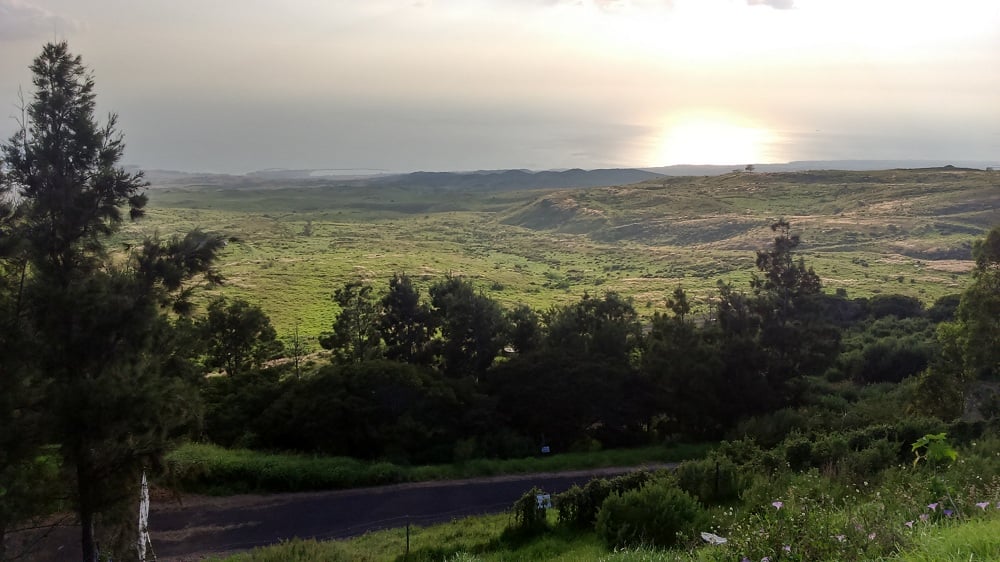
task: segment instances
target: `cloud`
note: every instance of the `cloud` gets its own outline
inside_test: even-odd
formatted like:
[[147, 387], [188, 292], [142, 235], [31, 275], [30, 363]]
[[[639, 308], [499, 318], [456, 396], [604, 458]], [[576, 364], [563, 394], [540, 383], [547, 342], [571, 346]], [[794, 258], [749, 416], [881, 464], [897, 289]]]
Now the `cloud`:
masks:
[[78, 29], [79, 25], [76, 21], [62, 16], [24, 0], [0, 0], [0, 41], [4, 41], [30, 39], [49, 36], [54, 33], [61, 35]]
[[794, 0], [747, 0], [747, 4], [751, 6], [761, 5], [768, 6], [775, 9], [790, 9], [794, 7]]

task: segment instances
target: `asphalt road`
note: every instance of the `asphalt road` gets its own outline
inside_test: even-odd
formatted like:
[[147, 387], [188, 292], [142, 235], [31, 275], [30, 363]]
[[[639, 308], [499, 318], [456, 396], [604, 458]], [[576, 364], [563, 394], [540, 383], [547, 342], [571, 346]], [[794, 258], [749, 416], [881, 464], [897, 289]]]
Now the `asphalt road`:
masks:
[[[334, 539], [360, 535], [373, 530], [402, 527], [409, 523], [424, 525], [472, 515], [502, 512], [533, 485], [551, 493], [564, 491], [574, 484], [583, 484], [593, 477], [620, 474], [637, 468], [611, 468], [607, 469], [404, 484], [390, 486], [326, 492], [240, 496], [220, 498], [184, 497], [181, 502], [153, 502], [149, 522], [155, 554], [160, 561], [183, 561], [198, 560], [209, 555], [246, 550], [294, 538]], [[43, 543], [44, 550], [33, 554], [32, 560], [79, 560], [79, 527], [66, 526], [54, 530]]]

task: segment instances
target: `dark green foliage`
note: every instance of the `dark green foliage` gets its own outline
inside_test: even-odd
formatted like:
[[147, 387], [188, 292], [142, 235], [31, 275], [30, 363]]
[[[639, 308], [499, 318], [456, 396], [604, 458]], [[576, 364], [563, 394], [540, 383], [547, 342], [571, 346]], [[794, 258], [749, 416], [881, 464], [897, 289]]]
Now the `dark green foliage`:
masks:
[[700, 439], [717, 437], [739, 417], [741, 409], [733, 406], [743, 402], [733, 391], [737, 387], [724, 377], [724, 364], [711, 331], [699, 328], [676, 311], [674, 316], [654, 314], [651, 328], [645, 339], [645, 348], [642, 355], [641, 371], [652, 391], [653, 406], [657, 413], [656, 426], [659, 432], [666, 435], [683, 435], [690, 438]]
[[703, 459], [686, 461], [680, 464], [675, 471], [678, 487], [696, 498], [705, 505], [717, 505], [735, 501], [746, 486], [748, 479], [741, 469], [729, 458], [719, 455], [713, 455]]
[[782, 219], [771, 225], [771, 230], [777, 234], [773, 241], [772, 246], [766, 250], [757, 252], [756, 265], [758, 270], [762, 272], [763, 277], [754, 277], [750, 283], [757, 295], [769, 295], [774, 301], [775, 314], [784, 317], [790, 316], [795, 305], [795, 299], [799, 297], [818, 294], [821, 288], [819, 276], [810, 268], [807, 269], [801, 257], [797, 263], [793, 258], [793, 252], [801, 243], [799, 236], [791, 233], [791, 225]]
[[822, 372], [834, 358], [839, 348], [839, 332], [822, 316], [824, 300], [819, 297], [821, 287], [819, 278], [811, 268], [807, 269], [801, 257], [796, 263], [792, 253], [801, 243], [798, 236], [791, 234], [789, 223], [781, 220], [771, 226], [778, 234], [769, 250], [757, 253], [757, 266], [764, 277], [754, 277], [751, 282], [754, 298], [750, 308], [760, 316], [759, 344], [766, 355], [766, 376], [773, 392], [781, 399], [789, 400], [785, 383], [793, 377]]
[[595, 527], [598, 535], [609, 548], [646, 546], [667, 548], [689, 541], [700, 527], [706, 517], [698, 502], [669, 479], [651, 481], [638, 490], [612, 494], [604, 501], [598, 514]]
[[477, 377], [488, 369], [504, 345], [509, 328], [500, 306], [494, 300], [475, 289], [471, 282], [458, 277], [449, 277], [430, 288], [430, 294], [435, 313], [441, 329], [441, 339], [439, 343], [439, 353], [442, 371], [450, 377]]
[[509, 330], [508, 340], [512, 348], [518, 353], [524, 354], [534, 352], [542, 343], [542, 329], [539, 316], [530, 307], [521, 304], [506, 313]]
[[286, 380], [280, 396], [260, 414], [251, 426], [264, 447], [370, 459], [385, 458], [416, 462], [441, 462], [451, 460], [453, 442], [461, 436], [462, 417], [455, 413], [462, 411], [461, 390], [420, 367], [390, 361], [380, 360], [351, 365], [325, 367], [315, 374], [300, 380]]
[[976, 262], [976, 267], [973, 271], [973, 284], [963, 293], [957, 313], [958, 321], [962, 327], [960, 337], [965, 368], [968, 377], [982, 379], [1000, 379], [1000, 225], [993, 228], [984, 240], [977, 240], [973, 248], [973, 256]]
[[653, 477], [648, 471], [637, 471], [609, 479], [597, 478], [590, 480], [582, 487], [576, 485], [555, 497], [555, 504], [559, 511], [559, 524], [576, 530], [588, 530], [594, 527], [599, 510], [606, 499], [613, 493], [619, 494], [640, 488]]
[[245, 372], [260, 368], [266, 360], [274, 358], [280, 353], [282, 346], [268, 318], [260, 308], [242, 299], [229, 300], [224, 297], [218, 297], [209, 303], [206, 314], [197, 324], [197, 329], [204, 343], [206, 356], [205, 365], [208, 369], [223, 369], [227, 375], [235, 377]]
[[831, 380], [851, 379], [860, 383], [899, 382], [924, 370], [937, 353], [937, 345], [934, 325], [930, 319], [922, 317], [900, 318], [890, 315], [878, 319], [862, 321], [844, 330], [843, 351], [826, 375]]
[[[52, 507], [54, 498], [63, 492], [55, 481], [47, 481], [53, 464], [58, 468], [51, 451], [44, 451], [46, 419], [41, 415], [43, 394], [41, 374], [31, 367], [29, 346], [32, 340], [22, 317], [22, 294], [20, 285], [26, 264], [19, 254], [18, 244], [10, 236], [17, 217], [17, 208], [6, 183], [0, 183], [0, 559], [6, 559], [4, 536], [17, 523], [45, 513]], [[10, 556], [15, 557], [21, 553], [11, 551]]]
[[517, 356], [493, 368], [484, 379], [484, 391], [496, 399], [496, 410], [510, 426], [540, 442], [551, 445], [554, 451], [563, 452], [582, 440], [595, 439], [605, 446], [620, 446], [636, 443], [639, 429], [649, 412], [646, 402], [648, 384], [626, 365], [618, 363], [605, 363], [567, 352], [549, 351]]
[[772, 412], [743, 419], [736, 426], [732, 433], [734, 437], [747, 438], [753, 439], [759, 445], [766, 448], [771, 448], [784, 440], [795, 428], [802, 428], [806, 423], [805, 417], [800, 411], [790, 408], [783, 408]]
[[855, 367], [854, 379], [861, 383], [900, 382], [905, 378], [917, 374], [926, 368], [934, 351], [932, 347], [925, 342], [915, 342], [911, 340], [884, 340], [864, 348], [861, 364]]
[[142, 216], [146, 200], [141, 191], [144, 186], [141, 173], [129, 173], [116, 166], [124, 153], [124, 142], [116, 127], [117, 118], [113, 113], [103, 126], [94, 119], [95, 99], [93, 79], [79, 57], [71, 54], [66, 43], [47, 44], [31, 66], [34, 95], [26, 108], [27, 120], [2, 149], [8, 180], [25, 200], [22, 235], [35, 268], [44, 275], [53, 277], [56, 283], [67, 285], [75, 272], [90, 270], [100, 265], [103, 252], [103, 237], [116, 231], [123, 218], [121, 208], [127, 206], [130, 218]]
[[926, 315], [933, 323], [948, 322], [953, 321], [960, 303], [961, 295], [957, 294], [951, 294], [938, 298], [927, 310]]
[[171, 479], [186, 492], [224, 495], [254, 493], [273, 493], [354, 488], [394, 484], [408, 480], [404, 468], [386, 462], [366, 462], [346, 457], [321, 457], [284, 454], [279, 455], [257, 453], [246, 450], [226, 450], [204, 445], [187, 445], [167, 458]]
[[241, 371], [236, 376], [208, 376], [203, 383], [201, 393], [205, 406], [203, 432], [212, 442], [228, 447], [252, 447], [261, 445], [256, 432], [261, 414], [279, 398], [286, 387], [279, 382], [280, 370], [276, 369]]
[[547, 327], [545, 344], [548, 349], [577, 354], [597, 360], [630, 363], [633, 352], [641, 348], [642, 332], [637, 314], [630, 299], [625, 298], [614, 292], [608, 292], [601, 300], [585, 294], [579, 302], [549, 311], [545, 319]]
[[378, 330], [379, 318], [379, 309], [370, 285], [358, 281], [348, 283], [334, 292], [333, 299], [340, 309], [331, 331], [321, 334], [319, 341], [322, 347], [333, 351], [334, 361], [341, 363], [357, 363], [379, 357], [382, 340]]
[[385, 344], [385, 357], [391, 360], [420, 364], [429, 364], [431, 360], [430, 342], [435, 330], [435, 319], [429, 307], [420, 301], [420, 293], [412, 284], [411, 278], [404, 274], [397, 274], [390, 279], [388, 292], [381, 298], [378, 325], [381, 337]]
[[548, 529], [545, 506], [539, 506], [538, 496], [544, 494], [544, 490], [534, 487], [523, 494], [513, 505], [511, 511], [513, 522], [506, 530], [505, 534], [508, 538], [523, 539], [538, 535]]
[[[149, 289], [155, 291], [161, 299], [161, 306], [170, 306], [174, 312], [184, 315], [191, 312], [190, 296], [196, 288], [222, 282], [222, 277], [212, 266], [215, 256], [225, 245], [223, 237], [196, 229], [182, 236], [174, 236], [164, 242], [156, 238], [144, 240], [141, 249], [134, 257], [137, 267]], [[191, 281], [191, 272], [202, 272], [201, 279], [202, 283], [185, 285]]]
[[[74, 499], [80, 514], [89, 513], [91, 523], [107, 531], [120, 521], [92, 518], [99, 513], [116, 513], [122, 502], [137, 492], [141, 469], [153, 466], [172, 441], [190, 432], [200, 412], [195, 383], [197, 376], [186, 350], [178, 348], [173, 326], [164, 318], [139, 277], [125, 273], [95, 273], [55, 292], [49, 284], [32, 284], [27, 288], [40, 334], [45, 334], [45, 354], [39, 360], [41, 370], [48, 376], [47, 401], [55, 441], [60, 444], [66, 467], [73, 471], [76, 488]], [[123, 537], [121, 548], [128, 548], [128, 541]]]
[[924, 315], [924, 307], [922, 302], [918, 299], [908, 296], [891, 294], [893, 295], [877, 295], [869, 299], [868, 304], [869, 313], [873, 318], [878, 319], [891, 316], [901, 319], [920, 317]]

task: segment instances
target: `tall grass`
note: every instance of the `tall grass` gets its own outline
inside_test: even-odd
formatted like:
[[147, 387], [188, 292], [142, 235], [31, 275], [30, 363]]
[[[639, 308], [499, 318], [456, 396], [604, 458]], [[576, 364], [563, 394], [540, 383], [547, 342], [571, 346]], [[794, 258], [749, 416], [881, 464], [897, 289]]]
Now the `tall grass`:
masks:
[[326, 457], [286, 454], [270, 454], [247, 450], [227, 449], [212, 445], [188, 443], [166, 456], [172, 484], [185, 491], [221, 495], [256, 492], [285, 492], [339, 489], [434, 480], [626, 466], [679, 461], [704, 456], [710, 445], [684, 445], [562, 454], [546, 457], [515, 459], [479, 459], [449, 465], [404, 466], [386, 462], [367, 462], [345, 457]]

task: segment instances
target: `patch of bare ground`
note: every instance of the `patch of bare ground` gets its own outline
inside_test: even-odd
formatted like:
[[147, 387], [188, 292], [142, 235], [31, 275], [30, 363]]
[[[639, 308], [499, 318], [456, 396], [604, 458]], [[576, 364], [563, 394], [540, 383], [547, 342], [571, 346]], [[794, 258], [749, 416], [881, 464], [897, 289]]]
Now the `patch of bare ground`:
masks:
[[970, 272], [975, 267], [975, 262], [971, 260], [936, 260], [925, 262], [928, 269], [951, 273], [964, 274]]
[[906, 264], [913, 262], [913, 259], [903, 255], [895, 254], [883, 254], [877, 261], [881, 263], [891, 264], [895, 265]]

